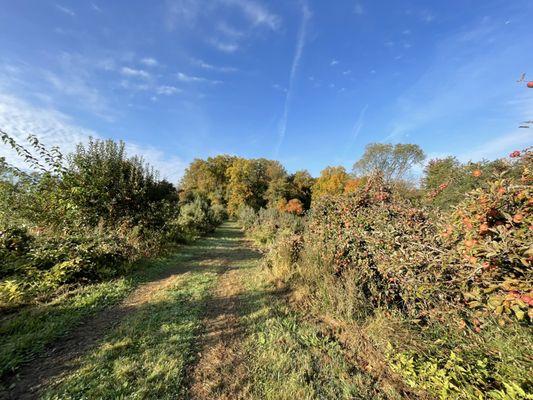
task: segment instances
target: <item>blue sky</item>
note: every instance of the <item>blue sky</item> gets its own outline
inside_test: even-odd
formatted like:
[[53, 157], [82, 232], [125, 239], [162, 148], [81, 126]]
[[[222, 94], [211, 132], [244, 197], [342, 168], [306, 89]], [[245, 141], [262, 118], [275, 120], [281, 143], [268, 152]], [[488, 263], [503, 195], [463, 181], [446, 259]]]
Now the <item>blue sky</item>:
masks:
[[[518, 129], [519, 122], [533, 118], [533, 91], [516, 82], [523, 72], [533, 81], [533, 2], [526, 0], [507, 1], [493, 0], [404, 1], [336, 0], [242, 0], [90, 1], [0, 0], [0, 127], [21, 138], [35, 132], [45, 143], [61, 146], [66, 152], [89, 135], [105, 138], [123, 139], [131, 152], [141, 153], [168, 178], [176, 182], [189, 161], [222, 153], [279, 159], [290, 171], [306, 168], [316, 175], [326, 165], [343, 165], [350, 168], [369, 142], [408, 142], [420, 144], [430, 157], [454, 154], [464, 160], [496, 157], [533, 144], [533, 129]], [[1, 148], [0, 155], [12, 156], [6, 148]]]

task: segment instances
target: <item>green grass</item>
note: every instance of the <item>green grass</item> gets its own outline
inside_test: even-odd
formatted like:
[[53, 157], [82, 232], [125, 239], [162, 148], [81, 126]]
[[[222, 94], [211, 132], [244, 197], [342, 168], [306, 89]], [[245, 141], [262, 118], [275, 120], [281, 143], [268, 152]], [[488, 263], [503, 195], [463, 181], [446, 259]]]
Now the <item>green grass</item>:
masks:
[[[237, 241], [243, 236], [232, 223], [220, 227], [215, 234], [183, 248], [178, 255], [146, 264], [134, 276], [83, 288], [74, 294], [63, 296], [39, 309], [27, 310], [11, 320], [12, 330], [1, 337], [3, 360], [16, 364], [29, 355], [38, 353], [43, 346], [66, 332], [89, 315], [118, 302], [141, 282], [149, 281], [171, 267], [176, 275], [169, 285], [156, 292], [144, 303], [136, 306], [90, 350], [73, 363], [71, 369], [51, 383], [41, 395], [46, 399], [189, 399], [190, 374], [194, 367], [204, 328], [202, 324], [203, 312], [211, 297], [219, 275], [227, 266], [233, 269], [229, 279], [240, 288], [236, 297], [239, 320], [243, 328], [229, 344], [236, 357], [223, 362], [215, 376], [205, 376], [212, 398], [277, 400], [288, 399], [394, 399], [405, 398], [394, 385], [378, 380], [355, 360], [366, 360], [365, 354], [357, 354], [359, 346], [336, 336], [339, 332], [312, 318], [289, 302], [287, 293], [273, 284], [258, 255]], [[385, 358], [387, 342], [403, 343], [400, 337], [409, 337], [427, 351], [409, 354], [410, 341], [400, 349], [406, 351], [404, 359], [390, 358], [390, 365], [414, 392], [430, 393], [430, 397], [457, 398], [452, 392], [443, 397], [440, 382], [446, 385], [447, 375], [428, 375], [422, 367], [431, 372], [435, 368], [429, 364], [416, 365], [432, 353], [440, 366], [440, 359], [449, 362], [448, 352], [438, 340], [445, 332], [433, 332], [434, 339], [429, 341], [430, 332], [406, 332], [394, 317], [378, 314], [373, 323], [353, 329], [363, 329]], [[528, 337], [509, 331], [511, 327], [498, 327], [477, 336], [490, 344], [495, 356], [490, 361], [490, 370], [525, 381], [529, 373], [527, 368], [518, 375], [516, 368], [524, 365], [522, 349], [530, 348]], [[455, 336], [453, 350], [459, 354], [475, 355], [472, 348], [461, 348], [466, 344], [474, 345], [458, 331]], [[494, 399], [529, 398], [502, 387], [500, 393], [492, 392]], [[505, 349], [510, 334], [517, 342], [509, 349]], [[422, 344], [434, 341], [433, 351]], [[409, 385], [408, 381], [414, 374], [417, 384]], [[11, 343], [11, 353], [7, 353], [5, 343]], [[410, 366], [410, 356], [415, 356], [414, 366]], [[350, 331], [343, 331], [342, 335], [353, 335]], [[503, 362], [495, 368], [496, 359]]]
[[138, 264], [130, 276], [120, 278], [96, 284], [88, 285], [65, 293], [47, 302], [25, 308], [18, 312], [7, 316], [0, 320], [0, 386], [3, 378], [16, 372], [22, 363], [30, 360], [43, 353], [46, 346], [64, 336], [85, 319], [121, 301], [140, 284], [151, 280], [170, 267], [190, 259], [196, 249], [192, 246], [184, 246], [179, 252], [170, 256], [145, 261]]
[[186, 393], [185, 375], [187, 368], [195, 358], [194, 346], [196, 333], [199, 327], [203, 302], [216, 279], [216, 273], [201, 271], [189, 272], [179, 277], [172, 288], [159, 292], [146, 306], [132, 314], [107, 336], [96, 349], [84, 357], [79, 369], [54, 385], [43, 397], [47, 399], [82, 399], [87, 398], [110, 399], [124, 398], [133, 399], [175, 399], [184, 398]]
[[235, 239], [241, 235], [230, 224], [221, 227], [212, 235], [182, 249], [181, 255], [164, 264], [168, 267], [173, 264], [176, 275], [170, 286], [157, 291], [146, 303], [136, 308], [99, 342], [97, 347], [77, 360], [75, 369], [52, 384], [42, 396], [48, 399], [73, 399], [96, 398], [108, 399], [125, 398], [167, 398], [172, 399], [185, 398], [188, 386], [186, 372], [195, 359], [196, 338], [200, 325], [205, 302], [226, 258], [236, 252]]
[[259, 399], [377, 399], [386, 398], [380, 391], [377, 383], [371, 376], [356, 368], [348, 360], [339, 342], [324, 333], [313, 322], [307, 322], [303, 316], [298, 314], [289, 307], [282, 294], [269, 283], [265, 272], [258, 264], [242, 273], [242, 281], [246, 288], [248, 300], [242, 306], [243, 321], [247, 331], [247, 337], [243, 345], [244, 359], [247, 365], [244, 386], [248, 387], [252, 398]]

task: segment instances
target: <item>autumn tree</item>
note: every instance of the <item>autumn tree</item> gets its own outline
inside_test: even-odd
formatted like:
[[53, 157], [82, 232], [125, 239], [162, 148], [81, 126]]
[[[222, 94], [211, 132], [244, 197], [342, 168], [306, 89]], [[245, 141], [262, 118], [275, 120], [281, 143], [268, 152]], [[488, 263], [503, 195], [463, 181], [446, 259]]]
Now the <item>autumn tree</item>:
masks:
[[213, 204], [227, 205], [227, 190], [228, 182], [227, 171], [237, 157], [225, 155], [219, 155], [215, 157], [210, 157], [206, 160], [196, 159], [192, 162], [186, 170], [179, 184], [180, 194], [181, 201], [191, 201], [195, 198], [200, 197], [208, 200]]
[[424, 161], [425, 155], [422, 149], [416, 144], [395, 144], [397, 145], [378, 143], [372, 143], [367, 145], [363, 156], [353, 165], [353, 172], [358, 176], [367, 176], [378, 173], [381, 174], [386, 182], [398, 181], [406, 179], [408, 173], [413, 166], [420, 164]]
[[315, 180], [306, 169], [301, 171], [297, 171], [289, 177], [290, 191], [290, 197], [298, 199], [302, 202], [304, 208], [309, 209], [311, 204], [312, 188], [315, 182]]
[[313, 198], [320, 197], [324, 195], [334, 195], [343, 194], [345, 186], [350, 177], [343, 166], [337, 166], [335, 167], [327, 167], [323, 170], [322, 170], [319, 178], [317, 178], [312, 188]]
[[269, 207], [274, 207], [278, 204], [280, 200], [284, 199], [286, 200], [289, 195], [290, 189], [290, 184], [288, 179], [288, 175], [284, 167], [277, 161], [262, 159], [256, 160], [265, 168], [265, 178], [267, 182], [267, 189], [263, 197]]
[[304, 207], [302, 202], [298, 199], [292, 199], [287, 202], [287, 203], [284, 209], [284, 211], [297, 215], [302, 215], [304, 212]]
[[264, 195], [268, 187], [268, 183], [266, 177], [266, 164], [256, 160], [252, 160], [239, 158], [235, 160], [228, 169], [228, 214], [235, 215], [241, 206], [248, 206], [257, 209], [266, 205]]

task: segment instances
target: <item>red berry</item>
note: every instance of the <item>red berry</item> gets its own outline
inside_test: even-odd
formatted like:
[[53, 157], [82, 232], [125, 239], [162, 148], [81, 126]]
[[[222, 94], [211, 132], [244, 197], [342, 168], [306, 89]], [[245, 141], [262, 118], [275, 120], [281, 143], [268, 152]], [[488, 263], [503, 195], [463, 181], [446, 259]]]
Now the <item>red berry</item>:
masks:
[[533, 81], [531, 81], [527, 83], [527, 87], [529, 88], [533, 88]]

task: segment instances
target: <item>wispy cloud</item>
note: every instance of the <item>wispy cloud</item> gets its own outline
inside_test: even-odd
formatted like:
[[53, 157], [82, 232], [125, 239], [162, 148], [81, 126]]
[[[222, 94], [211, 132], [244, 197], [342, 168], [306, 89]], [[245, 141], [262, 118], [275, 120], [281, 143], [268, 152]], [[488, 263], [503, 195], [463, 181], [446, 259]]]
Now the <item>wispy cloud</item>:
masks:
[[190, 75], [180, 72], [179, 71], [176, 75], [177, 79], [182, 82], [189, 83], [201, 83], [201, 82], [205, 83], [218, 84], [222, 83], [222, 81], [216, 80], [211, 80], [206, 78]]
[[[75, 124], [69, 116], [52, 108], [41, 108], [33, 105], [12, 95], [7, 95], [0, 92], [0, 128], [10, 134], [19, 142], [24, 143], [26, 138], [29, 134], [34, 134], [47, 146], [58, 146], [65, 155], [75, 150], [77, 144], [86, 143], [89, 137], [100, 139], [104, 138], [93, 130], [84, 128]], [[176, 183], [183, 173], [186, 163], [180, 157], [167, 155], [164, 151], [155, 147], [143, 145], [126, 141], [126, 151], [131, 155], [140, 155], [157, 170], [160, 171], [160, 176]], [[0, 146], [0, 157], [4, 157], [12, 164], [20, 168], [27, 167], [19, 157], [6, 146]]]
[[359, 2], [356, 2], [353, 10], [355, 14], [359, 15], [363, 15], [364, 13], [364, 9], [363, 5]]
[[253, 26], [264, 26], [275, 31], [281, 26], [281, 18], [275, 14], [271, 12], [263, 5], [258, 2], [251, 0], [219, 0], [225, 4], [235, 6], [239, 8], [247, 18]]
[[68, 8], [58, 4], [55, 4], [56, 9], [57, 9], [63, 13], [68, 15], [72, 17], [76, 16], [75, 12]]
[[146, 79], [150, 78], [150, 74], [144, 70], [140, 69], [136, 69], [128, 67], [122, 67], [120, 71], [122, 75], [132, 77], [138, 77]]
[[308, 21], [310, 20], [312, 14], [306, 1], [302, 0], [301, 5], [301, 22], [297, 38], [296, 47], [291, 66], [289, 78], [289, 85], [285, 100], [283, 113], [280, 124], [277, 144], [275, 150], [275, 157], [277, 157], [281, 146], [285, 137], [287, 129], [287, 123], [291, 100], [292, 100], [294, 83], [304, 48], [306, 39]]
[[[389, 116], [393, 122], [383, 141], [401, 141], [408, 137], [415, 140], [430, 131], [437, 137], [449, 134], [459, 137], [463, 144], [472, 148], [467, 157], [480, 158], [483, 154], [487, 157], [497, 153], [508, 144], [512, 148], [512, 143], [527, 140], [529, 130], [510, 132], [511, 128], [516, 128], [521, 121], [533, 115], [533, 98], [519, 90], [515, 83], [516, 64], [527, 63], [527, 56], [533, 49], [530, 42], [523, 42], [519, 34], [513, 39], [508, 31], [501, 30], [490, 21], [481, 20], [476, 24], [471, 24], [435, 44], [434, 57], [416, 83], [398, 97], [395, 106], [396, 111]], [[489, 137], [499, 135], [503, 140], [490, 140]], [[481, 141], [485, 141], [485, 146], [477, 147]]]
[[434, 15], [431, 11], [427, 10], [424, 10], [420, 12], [420, 17], [424, 23], [430, 23], [435, 20], [435, 16]]
[[191, 26], [195, 23], [201, 12], [207, 10], [200, 2], [193, 0], [166, 0], [166, 6], [164, 14], [164, 23], [167, 30], [171, 31], [175, 30], [179, 26]]
[[369, 105], [365, 104], [359, 112], [356, 120], [352, 128], [350, 137], [344, 151], [344, 158], [347, 158], [352, 155], [351, 152], [352, 152], [357, 139], [364, 125], [365, 116]]
[[364, 119], [366, 112], [368, 108], [368, 104], [366, 104], [361, 110], [355, 124], [354, 125], [352, 131], [352, 140], [351, 145], [354, 145], [353, 144], [357, 138], [362, 128], [364, 123]]
[[330, 62], [330, 66], [335, 66], [339, 64], [339, 61], [335, 59], [334, 59]]
[[97, 4], [93, 3], [91, 3], [91, 8], [95, 11], [101, 13], [103, 11]]
[[202, 60], [193, 58], [191, 61], [192, 64], [199, 67], [203, 69], [217, 72], [228, 73], [237, 72], [238, 70], [237, 68], [224, 66], [216, 66], [208, 63]]
[[210, 40], [210, 42], [214, 47], [223, 52], [228, 53], [232, 53], [236, 52], [239, 48], [239, 45], [235, 42], [224, 42], [214, 38]]
[[140, 60], [141, 63], [149, 67], [153, 67], [158, 65], [159, 63], [155, 58], [149, 57], [147, 57]]
[[234, 27], [229, 25], [226, 21], [222, 21], [217, 24], [217, 30], [223, 35], [227, 37], [232, 38], [236, 40], [242, 38], [245, 34], [243, 31], [239, 30]]
[[107, 103], [97, 88], [85, 81], [82, 76], [68, 76], [60, 75], [50, 71], [44, 71], [43, 74], [45, 81], [51, 84], [54, 89], [64, 95], [66, 95], [76, 99], [80, 104], [84, 104], [92, 111], [101, 116], [108, 116], [107, 111]]
[[282, 92], [287, 93], [287, 89], [278, 84], [273, 84], [272, 87], [277, 90], [282, 91]]
[[[167, 30], [172, 31], [179, 28], [196, 29], [200, 26], [205, 27], [199, 33], [204, 37], [206, 42], [212, 45], [215, 49], [227, 53], [233, 53], [240, 49], [244, 41], [248, 41], [253, 37], [256, 30], [268, 30], [274, 32], [279, 31], [282, 24], [281, 17], [270, 11], [266, 5], [256, 0], [215, 0], [208, 2], [200, 2], [193, 0], [167, 0], [164, 17]], [[231, 18], [231, 24], [227, 16], [229, 11], [238, 18]]]
[[58, 106], [62, 104], [87, 112], [110, 121], [114, 120], [117, 113], [116, 109], [110, 106], [107, 96], [95, 81], [96, 71], [100, 69], [95, 61], [90, 62], [81, 56], [64, 52], [55, 58], [53, 66], [48, 69], [38, 67], [31, 63], [14, 62], [7, 65], [0, 64], [0, 89], [9, 94], [21, 94], [27, 99], [33, 97], [46, 98], [48, 103], [52, 103]]
[[458, 158], [463, 162], [472, 161], [478, 161], [484, 159], [493, 159], [505, 156], [509, 153], [515, 150], [520, 150], [533, 145], [533, 130], [525, 129], [520, 131], [507, 133], [496, 138], [488, 141], [477, 147], [465, 152], [459, 154]]
[[157, 94], [162, 95], [172, 95], [180, 92], [182, 91], [174, 86], [172, 86], [163, 85], [156, 88], [156, 90]]

